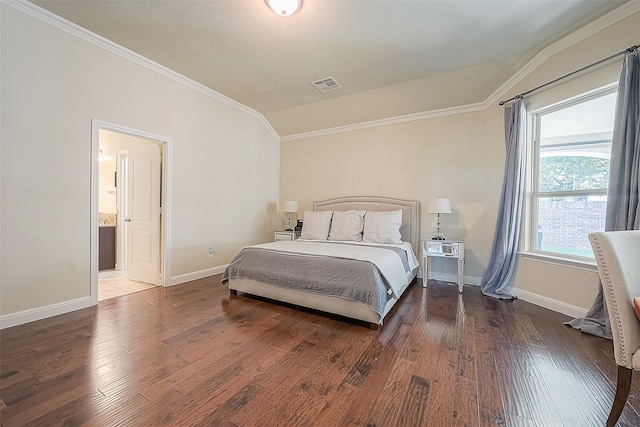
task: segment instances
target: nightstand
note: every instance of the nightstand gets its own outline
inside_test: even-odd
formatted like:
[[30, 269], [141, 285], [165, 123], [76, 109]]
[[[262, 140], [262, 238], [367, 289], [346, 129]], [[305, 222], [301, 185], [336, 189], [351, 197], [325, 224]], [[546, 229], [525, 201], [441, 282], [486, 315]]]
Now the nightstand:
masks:
[[294, 231], [276, 231], [274, 237], [274, 241], [292, 241], [296, 239], [296, 232]]
[[422, 239], [422, 252], [424, 272], [423, 275], [423, 287], [426, 287], [428, 278], [429, 265], [431, 257], [448, 258], [453, 258], [458, 260], [458, 278], [457, 282], [459, 293], [462, 293], [463, 287], [464, 253], [464, 241], [438, 240], [426, 239]]

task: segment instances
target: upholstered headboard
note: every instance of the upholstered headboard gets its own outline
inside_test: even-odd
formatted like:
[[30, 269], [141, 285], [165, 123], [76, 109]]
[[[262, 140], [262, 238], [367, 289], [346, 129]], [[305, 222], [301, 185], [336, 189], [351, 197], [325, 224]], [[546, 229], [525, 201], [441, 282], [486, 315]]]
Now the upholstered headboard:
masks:
[[353, 197], [345, 197], [313, 202], [313, 211], [324, 211], [328, 210], [339, 211], [355, 210], [384, 211], [402, 210], [402, 225], [400, 230], [403, 241], [409, 241], [411, 244], [417, 257], [418, 256], [420, 244], [419, 215], [419, 202], [416, 200], [406, 200], [382, 197], [358, 196]]

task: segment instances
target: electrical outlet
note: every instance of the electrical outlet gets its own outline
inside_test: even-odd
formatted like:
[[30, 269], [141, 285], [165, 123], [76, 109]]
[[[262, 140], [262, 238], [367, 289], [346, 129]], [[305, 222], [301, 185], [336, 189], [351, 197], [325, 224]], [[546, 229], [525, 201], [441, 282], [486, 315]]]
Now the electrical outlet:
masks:
[[213, 247], [209, 247], [208, 250], [208, 257], [213, 257], [214, 253], [214, 249]]

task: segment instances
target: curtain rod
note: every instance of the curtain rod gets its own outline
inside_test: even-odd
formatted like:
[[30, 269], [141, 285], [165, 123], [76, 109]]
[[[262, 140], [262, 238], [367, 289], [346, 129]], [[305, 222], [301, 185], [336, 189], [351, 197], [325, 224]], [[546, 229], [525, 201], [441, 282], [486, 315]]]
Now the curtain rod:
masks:
[[640, 44], [639, 45], [635, 45], [590, 64], [579, 69], [564, 75], [520, 94], [510, 98], [506, 100], [500, 101], [499, 104], [501, 106], [507, 103], [516, 99], [521, 98], [535, 91], [581, 72], [589, 68], [599, 65], [625, 53], [631, 52], [639, 48]]

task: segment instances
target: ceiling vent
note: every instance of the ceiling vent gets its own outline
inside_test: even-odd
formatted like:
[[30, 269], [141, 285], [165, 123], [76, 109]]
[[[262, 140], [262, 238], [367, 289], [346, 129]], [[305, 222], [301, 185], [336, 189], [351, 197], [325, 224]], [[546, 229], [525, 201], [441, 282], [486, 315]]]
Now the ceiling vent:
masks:
[[343, 87], [332, 77], [328, 77], [310, 83], [315, 86], [320, 92], [326, 92]]

